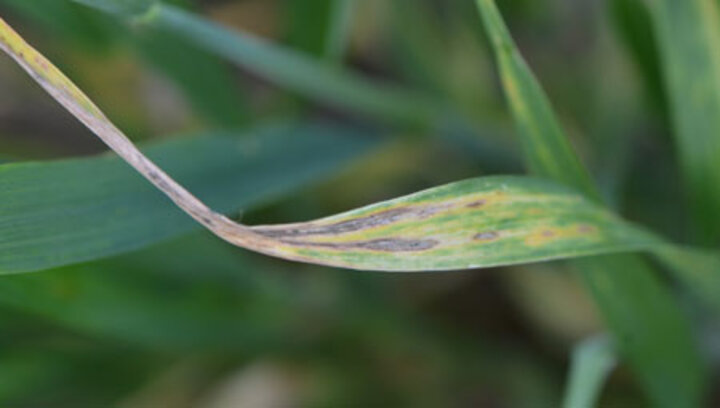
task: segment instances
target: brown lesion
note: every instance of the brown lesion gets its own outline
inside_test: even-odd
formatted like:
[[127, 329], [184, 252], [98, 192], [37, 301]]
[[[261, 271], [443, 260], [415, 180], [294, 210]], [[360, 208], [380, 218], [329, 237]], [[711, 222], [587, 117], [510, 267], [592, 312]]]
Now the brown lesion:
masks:
[[496, 239], [499, 238], [500, 234], [496, 231], [485, 231], [476, 234], [473, 236], [473, 240], [480, 241], [491, 241]]
[[465, 206], [468, 208], [479, 208], [483, 206], [487, 203], [487, 201], [483, 199], [482, 199], [471, 202]]
[[390, 252], [418, 252], [428, 250], [437, 246], [439, 242], [433, 239], [416, 239], [394, 238], [382, 238], [367, 241], [347, 242], [340, 243], [326, 242], [311, 242], [287, 240], [281, 240], [284, 244], [303, 247], [313, 247], [340, 250], [361, 249], [373, 251]]
[[378, 251], [395, 252], [409, 252], [422, 251], [434, 248], [439, 242], [432, 239], [405, 239], [389, 238], [387, 239], [379, 239], [363, 242], [355, 243], [353, 247], [360, 249], [366, 249]]
[[46, 72], [50, 70], [50, 67], [47, 61], [48, 60], [46, 60], [38, 55], [36, 55], [34, 59], [36, 64], [38, 65]]
[[532, 246], [542, 245], [561, 240], [584, 238], [592, 238], [593, 235], [598, 233], [598, 227], [594, 225], [585, 223], [578, 224], [571, 224], [564, 227], [558, 227], [544, 226], [528, 233], [525, 239], [525, 244]]
[[577, 226], [577, 232], [581, 233], [582, 234], [589, 234], [594, 233], [598, 230], [597, 229], [596, 227], [588, 224], [581, 224]]
[[312, 223], [300, 224], [294, 224], [293, 226], [277, 227], [257, 227], [253, 228], [254, 232], [260, 235], [271, 238], [287, 238], [326, 235], [337, 235], [364, 230], [376, 227], [389, 225], [397, 222], [411, 219], [416, 220], [420, 220], [425, 219], [434, 215], [447, 207], [441, 206], [418, 206], [416, 207], [403, 207], [391, 209], [367, 216], [334, 223], [327, 225], [320, 225]]

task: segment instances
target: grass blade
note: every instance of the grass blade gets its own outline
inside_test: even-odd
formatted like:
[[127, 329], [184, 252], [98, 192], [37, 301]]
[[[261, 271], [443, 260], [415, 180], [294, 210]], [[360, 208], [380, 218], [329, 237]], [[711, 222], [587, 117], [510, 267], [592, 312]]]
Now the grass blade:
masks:
[[[663, 407], [698, 406], [702, 398], [703, 386], [703, 374], [698, 354], [693, 344], [691, 333], [670, 294], [642, 259], [627, 255], [580, 260], [577, 264], [585, 285], [589, 288], [617, 340], [619, 349], [639, 377], [653, 403]], [[534, 172], [571, 185], [596, 198], [595, 189], [580, 162], [570, 148], [545, 94], [517, 50], [493, 0], [477, 0], [476, 2], [497, 57], [501, 76], [511, 109], [519, 126], [521, 140], [525, 145], [526, 160]], [[656, 314], [653, 309], [666, 311], [663, 315]]]
[[684, 170], [687, 187], [692, 197], [694, 215], [700, 242], [716, 247], [720, 240], [720, 217], [716, 216], [720, 208], [720, 140], [720, 87], [720, 7], [716, 0], [653, 0], [645, 3], [649, 5], [664, 67], [665, 82], [667, 86], [681, 163]]
[[621, 355], [635, 372], [640, 383], [646, 392], [653, 406], [670, 408], [677, 407], [701, 407], [705, 389], [705, 370], [699, 358], [687, 319], [681, 312], [668, 290], [658, 279], [656, 274], [641, 257], [630, 255], [613, 255], [580, 259], [575, 261], [582, 279], [596, 300], [609, 328], [612, 332]]
[[531, 172], [568, 185], [578, 189], [590, 197], [597, 198], [598, 194], [587, 172], [575, 154], [572, 147], [554, 116], [551, 104], [529, 67], [518, 51], [499, 13], [491, 1], [478, 0], [482, 17], [495, 53], [504, 90], [520, 134], [528, 167]]
[[[539, 181], [508, 178], [473, 180], [452, 184], [326, 219], [302, 224], [251, 228], [235, 223], [206, 206], [140, 152], [72, 82], [5, 25], [0, 43], [41, 85], [121, 156], [197, 221], [227, 241], [240, 246], [283, 258], [358, 269], [391, 270], [433, 270], [477, 267], [646, 248], [659, 242], [646, 233], [630, 227], [575, 194]], [[17, 268], [32, 269], [39, 257], [26, 257], [20, 261], [8, 255]], [[29, 230], [20, 235], [21, 239], [8, 239], [7, 246], [27, 241], [33, 246], [38, 238]], [[76, 234], [74, 240], [64, 239], [77, 245], [87, 240], [87, 236]], [[72, 253], [71, 248], [64, 249], [55, 257]], [[57, 230], [72, 230], [67, 223]], [[215, 154], [206, 156], [209, 161], [216, 161]], [[75, 195], [67, 190], [66, 201]], [[72, 256], [76, 261], [89, 254]], [[37, 191], [31, 191], [30, 197], [38, 197]], [[17, 210], [9, 213], [15, 219]], [[69, 205], [68, 212], [78, 207]], [[69, 221], [66, 216], [57, 222]]]
[[[201, 17], [172, 6], [154, 2], [152, 7], [146, 5], [144, 14], [115, 12], [120, 18], [151, 28], [162, 29], [200, 48], [233, 62], [252, 73], [284, 89], [295, 92], [304, 97], [380, 121], [396, 125], [422, 129], [456, 139], [456, 143], [475, 135], [478, 122], [457, 109], [443, 97], [438, 97], [429, 92], [388, 82], [376, 81], [303, 53], [270, 42], [239, 30], [230, 29]], [[123, 7], [114, 7], [109, 11], [106, 2], [111, 3], [121, 0], [67, 0], [78, 2], [97, 9], [114, 12]], [[492, 143], [483, 149], [490, 149], [504, 156], [504, 152]], [[492, 121], [491, 117], [482, 119]]]
[[[100, 157], [42, 163], [21, 163], [0, 165], [0, 190], [4, 192], [0, 205], [0, 273], [32, 271], [109, 256], [141, 248], [198, 228], [189, 218], [169, 205], [165, 199], [115, 157]], [[375, 145], [372, 141], [346, 128], [322, 125], [281, 124], [256, 128], [246, 132], [240, 140], [217, 134], [166, 142], [148, 147], [147, 153], [218, 209], [233, 212], [260, 204], [298, 187], [327, 176]]]
[[[236, 245], [281, 258], [358, 269], [393, 270], [440, 270], [487, 266], [621, 251], [662, 248], [666, 245], [656, 238], [613, 217], [605, 211], [568, 192], [558, 194], [548, 185], [537, 186], [537, 181], [493, 179], [457, 183], [315, 222], [282, 226], [250, 228], [234, 222], [209, 208], [140, 152], [74, 84], [3, 22], [0, 26], [0, 45], [54, 97], [122, 157], [189, 215], [220, 237]], [[669, 326], [676, 330], [653, 353], [673, 355], [665, 364], [671, 376], [679, 376], [700, 388], [698, 363], [681, 318], [668, 313], [664, 320], [650, 319], [649, 330], [638, 331], [633, 322], [646, 317], [637, 315], [644, 308], [638, 307], [607, 317], [627, 353], [656, 401], [684, 399], [693, 402], [701, 397], [692, 387], [669, 388], [641, 355]], [[63, 225], [54, 235], [71, 244], [58, 254], [53, 246], [45, 252], [18, 251], [14, 240], [5, 241], [12, 247], [5, 251], [10, 271], [32, 270], [87, 259], [131, 247], [124, 242], [107, 246], [107, 236], [102, 236], [94, 242], [77, 232], [74, 225]], [[633, 273], [644, 274], [644, 286], [633, 287], [624, 274], [613, 277], [622, 293], [600, 290], [594, 291], [605, 311], [616, 313], [610, 304], [618, 297], [633, 305], [646, 295], [658, 309], [673, 311], [674, 305], [658, 282], [646, 270], [638, 269]], [[583, 275], [589, 286], [598, 287], [597, 280], [609, 277], [609, 271], [643, 265], [640, 261], [626, 257], [602, 264], [597, 261], [584, 269], [598, 268], [596, 272]], [[519, 205], [529, 191], [531, 196], [540, 191], [550, 194], [550, 201], [557, 199], [557, 205], [544, 209]], [[37, 238], [44, 224], [28, 223], [18, 242], [33, 245], [49, 241]], [[479, 215], [471, 210], [485, 206], [488, 200], [499, 202], [498, 212]], [[58, 218], [53, 211], [44, 213], [53, 220], [67, 221], [68, 217]], [[474, 213], [477, 224], [470, 224], [464, 219]], [[77, 212], [77, 205], [68, 204], [68, 213]], [[509, 200], [503, 200], [506, 190], [514, 194]], [[65, 231], [73, 231], [72, 240], [65, 239]], [[115, 219], [117, 223], [125, 227], [124, 219]], [[101, 218], [98, 225], [109, 220]]]
[[333, 66], [317, 62], [311, 58], [278, 45], [272, 45], [248, 34], [235, 32], [171, 6], [160, 5], [155, 7], [151, 18], [145, 20], [147, 24], [167, 30], [227, 59], [232, 61], [284, 88], [293, 90], [321, 101], [387, 120], [420, 125], [431, 123], [433, 117], [437, 117], [439, 109], [438, 104], [425, 96], [387, 84], [379, 85], [365, 80]]
[[[538, 180], [517, 178], [487, 178], [455, 183], [313, 222], [265, 227], [248, 227], [234, 222], [209, 208], [137, 149], [76, 86], [45, 58], [30, 46], [4, 23], [0, 28], [0, 45], [54, 97], [117, 153], [189, 215], [221, 238], [242, 247], [282, 258], [358, 269], [389, 270], [439, 270], [478, 267], [620, 251], [647, 249], [663, 245], [662, 241], [643, 231], [625, 223], [574, 193]], [[30, 231], [19, 237], [33, 244], [36, 239]], [[5, 245], [17, 245], [18, 239], [12, 239]], [[7, 213], [15, 217], [21, 207]], [[33, 170], [30, 175], [40, 174], [40, 170]], [[79, 235], [76, 240], [81, 241], [86, 237]], [[64, 253], [73, 253], [66, 247]]]
[[602, 336], [592, 338], [582, 342], [573, 350], [569, 379], [563, 404], [563, 408], [591, 408], [595, 406], [603, 385], [616, 364], [616, 357], [613, 343], [609, 338]]
[[145, 1], [129, 6], [118, 0], [73, 0], [92, 7], [157, 28], [163, 29], [187, 40], [208, 51], [230, 60], [258, 75], [276, 84], [317, 100], [390, 121], [423, 126], [433, 123], [433, 119], [444, 114], [444, 105], [437, 103], [427, 96], [389, 84], [377, 84], [331, 65], [326, 64], [288, 48], [266, 42], [247, 33], [228, 29], [170, 5]]

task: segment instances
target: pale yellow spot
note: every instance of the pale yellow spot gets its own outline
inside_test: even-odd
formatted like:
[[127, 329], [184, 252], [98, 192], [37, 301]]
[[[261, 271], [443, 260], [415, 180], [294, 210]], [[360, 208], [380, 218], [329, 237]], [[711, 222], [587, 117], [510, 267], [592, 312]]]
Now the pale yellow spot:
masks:
[[559, 240], [564, 240], [573, 238], [590, 237], [597, 234], [597, 228], [594, 226], [586, 224], [575, 224], [562, 228], [557, 227], [545, 226], [539, 227], [528, 233], [524, 241], [526, 245], [533, 247], [546, 245]]

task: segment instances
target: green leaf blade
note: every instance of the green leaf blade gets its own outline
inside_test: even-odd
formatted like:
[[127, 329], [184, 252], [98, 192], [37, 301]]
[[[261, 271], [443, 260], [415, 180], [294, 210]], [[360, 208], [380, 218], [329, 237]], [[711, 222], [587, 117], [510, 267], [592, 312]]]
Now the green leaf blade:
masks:
[[720, 242], [720, 218], [716, 216], [720, 208], [720, 140], [720, 54], [720, 5], [714, 0], [688, 0], [684, 1], [662, 0], [653, 0], [648, 2], [659, 44], [664, 67], [663, 71], [668, 91], [680, 158], [689, 192], [691, 196], [697, 231], [701, 242], [715, 246]]
[[643, 259], [633, 255], [612, 255], [577, 260], [581, 277], [596, 298], [605, 300], [598, 304], [623, 356], [636, 371], [639, 380], [653, 406], [670, 408], [677, 407], [701, 407], [704, 398], [706, 383], [706, 371], [696, 351], [697, 347], [692, 338], [688, 320], [683, 315], [665, 287], [658, 280], [653, 271]]
[[370, 116], [380, 118], [392, 122], [423, 126], [433, 123], [433, 119], [444, 114], [444, 104], [439, 104], [427, 96], [392, 84], [377, 84], [332, 65], [317, 61], [305, 55], [278, 45], [274, 45], [245, 33], [231, 30], [171, 6], [162, 5], [155, 8], [151, 18], [146, 23], [173, 33], [209, 51], [234, 62], [256, 74], [281, 86], [320, 101], [329, 103]]
[[478, 0], [477, 3], [490, 38], [491, 43], [497, 59], [501, 78], [508, 102], [519, 130], [529, 168], [532, 173], [558, 181], [582, 191], [590, 197], [597, 198], [598, 194], [586, 170], [582, 165], [556, 119], [551, 104], [534, 75], [518, 51], [493, 1], [489, 0]]
[[600, 393], [601, 388], [612, 371], [616, 364], [616, 356], [614, 344], [608, 337], [598, 336], [583, 341], [573, 350], [569, 379], [563, 404], [563, 408], [591, 408], [595, 406]]
[[[0, 165], [0, 187], [4, 198], [0, 204], [0, 273], [26, 272], [80, 262], [134, 250], [192, 230], [199, 227], [117, 158], [102, 155], [101, 157], [44, 163], [21, 163]], [[366, 152], [375, 145], [374, 140], [347, 128], [322, 125], [295, 125], [286, 124], [254, 129], [240, 141], [224, 136], [193, 138], [167, 142], [149, 149], [150, 155], [219, 209], [230, 212], [265, 202], [281, 194], [330, 174], [348, 161]]]

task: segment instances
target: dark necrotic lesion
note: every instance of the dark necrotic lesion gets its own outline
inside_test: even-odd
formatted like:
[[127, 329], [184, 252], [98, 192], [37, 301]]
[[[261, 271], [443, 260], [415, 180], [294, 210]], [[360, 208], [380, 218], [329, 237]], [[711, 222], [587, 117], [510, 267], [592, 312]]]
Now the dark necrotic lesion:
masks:
[[405, 207], [387, 210], [373, 215], [322, 226], [308, 224], [291, 228], [254, 228], [255, 232], [261, 235], [271, 238], [286, 238], [310, 236], [323, 235], [337, 235], [391, 224], [402, 220], [413, 219], [424, 219], [437, 213], [442, 208], [438, 207]]
[[419, 251], [430, 249], [436, 246], [438, 242], [431, 239], [418, 240], [406, 239], [379, 239], [370, 241], [357, 243], [356, 242], [355, 247], [379, 251], [398, 252]]
[[482, 232], [478, 233], [473, 236], [473, 240], [486, 241], [494, 240], [495, 239], [499, 236], [498, 232], [494, 231], [484, 231], [486, 232]]
[[361, 249], [374, 251], [391, 252], [416, 252], [431, 249], [438, 245], [438, 241], [431, 239], [414, 239], [392, 238], [382, 238], [373, 240], [341, 243], [323, 242], [308, 242], [288, 240], [283, 240], [282, 242], [289, 245], [307, 247], [315, 247], [342, 250]]

